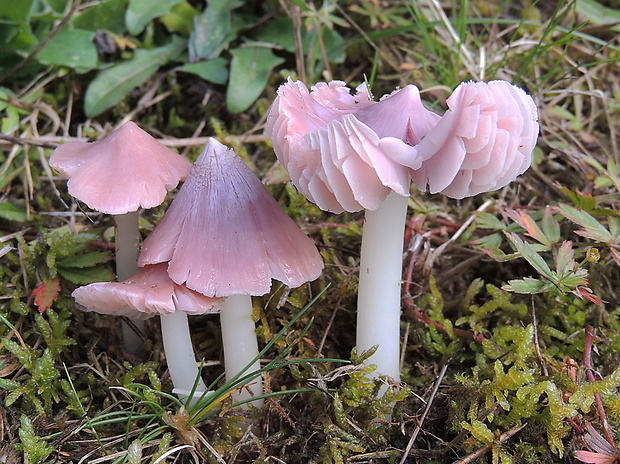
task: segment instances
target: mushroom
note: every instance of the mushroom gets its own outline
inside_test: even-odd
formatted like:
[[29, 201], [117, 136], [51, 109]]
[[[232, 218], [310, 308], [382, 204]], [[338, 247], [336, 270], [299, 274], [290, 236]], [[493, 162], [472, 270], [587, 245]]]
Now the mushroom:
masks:
[[[368, 361], [376, 365], [375, 375], [386, 376], [399, 382], [400, 294], [404, 229], [411, 176], [423, 190], [428, 185], [432, 192], [441, 191], [449, 195], [465, 196], [504, 186], [528, 167], [537, 135], [536, 109], [531, 98], [520, 89], [506, 82], [462, 84], [449, 101], [450, 110], [442, 117], [426, 109], [415, 86], [409, 85], [384, 97], [378, 102], [369, 101], [366, 86], [359, 86], [353, 95], [341, 80], [315, 84], [310, 92], [302, 82], [289, 80], [280, 89], [267, 117], [266, 134], [272, 141], [276, 155], [289, 174], [292, 182], [306, 197], [323, 209], [334, 213], [365, 210], [360, 263], [356, 346], [359, 353], [378, 345], [377, 350]], [[454, 148], [460, 150], [450, 158]]]
[[[164, 200], [168, 190], [172, 189], [187, 176], [191, 168], [191, 163], [175, 152], [164, 146], [135, 124], [129, 121], [100, 141], [90, 143], [84, 142], [68, 142], [59, 146], [51, 155], [50, 164], [59, 174], [69, 179], [67, 184], [69, 193], [95, 210], [113, 215], [115, 223], [116, 271], [119, 280], [124, 280], [136, 272], [140, 237], [138, 224], [139, 218], [138, 209], [159, 206]], [[137, 354], [141, 349], [141, 344], [136, 334], [123, 324], [123, 337], [127, 351]]]
[[194, 388], [197, 394], [205, 392], [207, 388], [199, 375], [188, 326], [187, 315], [195, 315], [219, 312], [223, 299], [208, 297], [185, 286], [174, 283], [168, 275], [166, 263], [144, 266], [136, 274], [121, 282], [103, 282], [91, 284], [77, 288], [72, 295], [78, 304], [86, 310], [106, 314], [129, 317], [135, 319], [144, 319], [159, 315], [161, 320], [162, 337], [168, 368], [174, 385], [186, 398]]
[[[269, 293], [272, 277], [291, 287], [296, 287], [318, 278], [324, 264], [314, 244], [282, 209], [260, 181], [234, 152], [213, 138], [210, 138], [183, 185], [160, 222], [143, 243], [139, 261], [140, 266], [167, 262], [167, 271], [172, 281], [211, 297], [226, 297], [220, 312], [226, 374], [229, 380], [244, 370], [254, 372], [260, 370], [251, 296]], [[247, 390], [234, 395], [237, 402], [263, 393], [260, 378]]]

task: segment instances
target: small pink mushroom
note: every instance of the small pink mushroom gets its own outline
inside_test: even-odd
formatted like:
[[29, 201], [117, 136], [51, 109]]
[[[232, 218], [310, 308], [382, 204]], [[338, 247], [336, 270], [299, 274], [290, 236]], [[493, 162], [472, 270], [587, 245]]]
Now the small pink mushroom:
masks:
[[[272, 279], [277, 279], [291, 287], [297, 287], [320, 276], [323, 262], [314, 244], [285, 213], [259, 180], [233, 151], [211, 137], [188, 177], [162, 219], [143, 244], [139, 260], [140, 266], [167, 262], [170, 279], [208, 296], [226, 297], [220, 314], [227, 380], [231, 380], [243, 372], [250, 373], [260, 370], [251, 295], [262, 295], [270, 290]], [[238, 401], [262, 394], [262, 383], [259, 374], [247, 390], [235, 393], [233, 397]], [[260, 406], [261, 401], [253, 401], [254, 406]]]
[[[58, 173], [69, 179], [67, 184], [69, 193], [93, 209], [113, 215], [116, 227], [115, 237], [116, 255], [116, 274], [121, 281], [136, 273], [140, 238], [138, 209], [158, 206], [164, 201], [167, 191], [172, 189], [187, 176], [191, 168], [191, 163], [175, 152], [164, 146], [135, 124], [129, 121], [100, 141], [90, 143], [84, 142], [68, 142], [59, 146], [51, 155], [50, 164]], [[123, 336], [126, 349], [134, 353], [141, 352], [141, 344], [137, 336], [123, 323]], [[142, 328], [142, 324], [137, 321], [137, 327]]]
[[100, 282], [87, 285], [77, 288], [72, 295], [78, 304], [88, 310], [103, 314], [129, 317], [139, 319], [145, 319], [155, 316], [164, 316], [177, 311], [183, 311], [191, 315], [217, 313], [222, 302], [221, 298], [208, 297], [198, 292], [189, 289], [184, 285], [177, 284], [170, 279], [167, 272], [167, 265], [164, 263], [144, 267], [131, 277], [121, 282]]
[[50, 164], [58, 173], [69, 179], [67, 184], [69, 193], [93, 209], [107, 214], [118, 215], [136, 211], [140, 208], [150, 208], [160, 205], [164, 200], [168, 191], [172, 189], [187, 176], [191, 168], [191, 163], [180, 155], [163, 145], [134, 123], [129, 121], [100, 141], [90, 143], [86, 142], [68, 142], [61, 145], [51, 155]]
[[175, 282], [209, 296], [262, 295], [269, 292], [273, 278], [291, 287], [297, 287], [320, 276], [323, 262], [314, 244], [282, 209], [265, 187], [233, 150], [210, 138], [202, 153], [197, 159], [191, 172], [162, 219], [144, 242], [138, 265], [168, 262], [168, 273]]
[[199, 375], [188, 326], [187, 315], [195, 315], [219, 312], [223, 304], [223, 299], [208, 297], [173, 282], [167, 274], [166, 263], [146, 266], [129, 278], [121, 282], [106, 282], [90, 284], [76, 289], [72, 294], [78, 304], [86, 310], [106, 314], [127, 316], [136, 319], [145, 319], [157, 315], [161, 317], [162, 338], [169, 370], [173, 383], [183, 397], [187, 397], [195, 387], [196, 397], [207, 390]]

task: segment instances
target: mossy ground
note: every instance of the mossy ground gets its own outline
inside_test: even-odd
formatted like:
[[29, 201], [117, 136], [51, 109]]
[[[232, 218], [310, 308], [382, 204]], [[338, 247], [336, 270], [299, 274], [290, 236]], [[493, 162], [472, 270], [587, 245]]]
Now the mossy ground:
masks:
[[[84, 89], [95, 75], [32, 60], [2, 81], [0, 156], [0, 290], [0, 461], [12, 463], [197, 462], [331, 463], [398, 462], [407, 448], [410, 463], [476, 462], [527, 463], [574, 462], [574, 449], [585, 449], [583, 433], [588, 422], [605, 436], [601, 414], [604, 410], [614, 439], [620, 439], [620, 299], [619, 157], [620, 87], [618, 27], [606, 5], [592, 1], [525, 3], [477, 1], [448, 3], [365, 0], [358, 2], [247, 2], [233, 14], [232, 50], [259, 28], [281, 21], [316, 37], [298, 56], [280, 46], [273, 48], [285, 61], [268, 74], [267, 85], [256, 102], [239, 115], [227, 111], [227, 84], [214, 84], [165, 65], [107, 111], [89, 119], [84, 113]], [[148, 321], [144, 335], [146, 354], [137, 357], [122, 350], [118, 320], [78, 310], [69, 294], [79, 284], [113, 278], [113, 223], [109, 216], [90, 211], [67, 195], [65, 181], [52, 174], [46, 162], [56, 142], [75, 138], [98, 139], [128, 115], [153, 134], [175, 138], [174, 147], [193, 161], [201, 149], [202, 136], [215, 136], [232, 147], [268, 185], [270, 192], [317, 244], [327, 265], [321, 279], [293, 291], [274, 284], [271, 294], [254, 300], [259, 342], [265, 347], [283, 327], [287, 329], [264, 354], [264, 360], [297, 361], [271, 369], [265, 376], [266, 391], [276, 393], [261, 411], [233, 411], [227, 398], [210, 411], [184, 411], [172, 395], [156, 318]], [[409, 204], [403, 275], [402, 355], [403, 389], [381, 397], [353, 349], [358, 266], [363, 213], [334, 215], [321, 212], [283, 181], [269, 142], [261, 135], [264, 117], [277, 87], [287, 75], [305, 76], [307, 81], [338, 78], [354, 86], [368, 79], [376, 98], [410, 82], [419, 86], [427, 106], [442, 113], [446, 96], [463, 80], [507, 79], [529, 90], [540, 109], [541, 134], [531, 170], [503, 190], [459, 201], [413, 191]], [[222, 374], [219, 321], [214, 315], [191, 318], [193, 342], [208, 382]], [[144, 33], [116, 35], [117, 51], [99, 58], [112, 64], [128, 58], [133, 46], [146, 48], [170, 32], [170, 18], [151, 20]], [[146, 237], [171, 200], [142, 214], [141, 231]], [[290, 326], [290, 320], [324, 289], [320, 297]], [[84, 5], [70, 14], [84, 14], [92, 5]], [[189, 2], [199, 12], [205, 7], [201, 2]], [[44, 282], [44, 296], [34, 299]]]

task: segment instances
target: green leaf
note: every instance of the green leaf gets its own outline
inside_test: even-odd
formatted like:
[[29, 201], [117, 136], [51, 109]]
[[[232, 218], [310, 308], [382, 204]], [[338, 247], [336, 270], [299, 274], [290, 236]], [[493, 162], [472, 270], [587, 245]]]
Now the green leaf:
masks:
[[477, 227], [484, 229], [495, 230], [504, 230], [505, 226], [499, 218], [494, 215], [490, 213], [482, 212], [476, 212], [476, 223]]
[[244, 3], [239, 0], [210, 0], [207, 7], [203, 13], [194, 19], [195, 26], [189, 40], [189, 47], [190, 61], [218, 57], [228, 44], [236, 36], [236, 32], [233, 27], [231, 11]]
[[557, 221], [553, 218], [552, 208], [547, 206], [545, 209], [541, 223], [541, 227], [544, 234], [547, 239], [549, 244], [557, 243], [560, 239], [561, 235], [560, 227]]
[[501, 286], [503, 290], [524, 294], [534, 294], [547, 292], [557, 288], [552, 283], [544, 280], [526, 277], [526, 278], [515, 280], [509, 280], [508, 284]]
[[70, 0], [45, 0], [45, 3], [56, 13], [61, 15], [66, 9], [68, 1]]
[[196, 75], [207, 81], [218, 84], [226, 84], [228, 77], [228, 72], [227, 68], [228, 62], [223, 58], [216, 58], [211, 60], [192, 63], [188, 63], [181, 67], [181, 71], [191, 73]]
[[172, 42], [165, 46], [149, 50], [138, 49], [131, 60], [112, 67], [100, 72], [90, 84], [85, 94], [85, 112], [88, 117], [97, 116], [120, 101], [135, 88], [147, 81], [157, 70], [161, 66], [174, 59], [182, 52], [186, 45], [186, 41], [174, 35]]
[[109, 270], [102, 267], [86, 268], [82, 269], [66, 268], [58, 266], [58, 273], [64, 278], [78, 285], [85, 285], [97, 282], [107, 282], [115, 280], [114, 274]]
[[536, 269], [538, 273], [550, 280], [555, 282], [555, 277], [551, 270], [543, 258], [538, 254], [533, 246], [528, 243], [523, 241], [516, 233], [505, 232], [506, 235], [524, 259], [525, 259]]
[[93, 252], [81, 254], [80, 255], [68, 256], [57, 259], [57, 265], [66, 268], [82, 268], [91, 267], [111, 260], [113, 257], [112, 253], [107, 251], [101, 252]]
[[142, 32], [149, 21], [165, 14], [170, 13], [171, 9], [176, 5], [183, 2], [185, 0], [152, 0], [148, 1], [140, 0], [130, 0], [128, 8], [125, 15], [125, 22], [128, 30], [132, 35], [136, 35]]
[[72, 22], [75, 28], [80, 29], [93, 31], [102, 30], [111, 32], [117, 34], [122, 34], [126, 31], [125, 22], [118, 19], [124, 15], [128, 0], [107, 0], [95, 4], [86, 9], [72, 19]]
[[184, 36], [189, 36], [194, 28], [193, 18], [200, 13], [195, 8], [186, 1], [185, 1], [172, 8], [170, 12], [160, 17], [159, 19], [170, 32], [176, 32]]
[[64, 27], [41, 51], [37, 56], [37, 60], [42, 63], [56, 65], [65, 66], [84, 71], [90, 70], [96, 67], [98, 58], [96, 46], [93, 42], [95, 36], [94, 32]]
[[571, 221], [583, 227], [585, 229], [575, 232], [579, 235], [604, 243], [608, 243], [613, 242], [614, 238], [610, 232], [592, 216], [588, 213], [565, 204], [562, 204], [557, 207], [561, 214]]
[[620, 33], [620, 25], [616, 24], [620, 22], [620, 11], [617, 9], [609, 8], [594, 0], [580, 0], [575, 3], [577, 12], [585, 17], [590, 23], [598, 25], [615, 24], [609, 29]]
[[574, 260], [574, 252], [572, 246], [572, 241], [564, 241], [559, 249], [557, 253], [556, 260], [556, 268], [560, 276], [564, 276], [568, 274], [574, 270], [576, 266], [576, 262]]
[[230, 111], [234, 113], [238, 113], [246, 110], [260, 95], [265, 87], [272, 70], [285, 60], [274, 55], [270, 48], [259, 47], [251, 46], [238, 49], [232, 51], [233, 58], [231, 63], [230, 78], [227, 91], [227, 106]]
[[1, 218], [13, 221], [22, 222], [27, 220], [28, 216], [26, 211], [8, 202], [0, 203], [0, 218]]
[[33, 3], [33, 0], [22, 0], [18, 1], [12, 0], [0, 0], [0, 21], [5, 19], [17, 23], [26, 23], [30, 19], [31, 7]]

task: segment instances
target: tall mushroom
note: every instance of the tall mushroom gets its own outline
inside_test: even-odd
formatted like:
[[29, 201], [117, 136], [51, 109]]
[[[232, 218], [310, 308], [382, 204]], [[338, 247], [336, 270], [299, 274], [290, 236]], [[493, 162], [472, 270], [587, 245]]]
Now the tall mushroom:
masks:
[[104, 282], [91, 284], [77, 288], [72, 294], [78, 304], [87, 310], [105, 314], [130, 317], [134, 319], [144, 319], [159, 315], [162, 322], [162, 337], [167, 364], [174, 385], [186, 398], [196, 385], [196, 397], [206, 391], [206, 387], [199, 375], [188, 326], [182, 322], [187, 316], [219, 312], [223, 300], [219, 298], [212, 298], [173, 282], [168, 275], [166, 263], [143, 267], [136, 274], [121, 282]]
[[361, 85], [353, 95], [341, 80], [316, 84], [310, 93], [302, 82], [294, 82], [290, 80], [280, 87], [267, 119], [266, 135], [272, 140], [277, 157], [289, 173], [293, 184], [308, 198], [324, 210], [334, 212], [366, 210], [361, 250], [357, 326], [357, 350], [361, 352], [379, 345], [370, 362], [377, 366], [375, 374], [399, 380], [400, 286], [402, 269], [403, 235], [411, 175], [421, 189], [430, 188], [432, 192], [441, 191], [455, 196], [481, 193], [480, 188], [496, 189], [502, 187], [527, 169], [538, 132], [536, 109], [530, 97], [513, 85], [502, 81], [462, 84], [448, 102], [450, 110], [442, 117], [426, 109], [415, 86], [409, 85], [384, 97], [378, 102], [369, 101], [366, 87]]
[[[116, 271], [119, 280], [124, 280], [136, 272], [140, 238], [138, 223], [139, 219], [138, 209], [159, 206], [164, 200], [167, 193], [186, 177], [191, 168], [191, 163], [180, 155], [161, 144], [130, 120], [99, 142], [68, 142], [59, 146], [51, 155], [50, 164], [57, 172], [68, 179], [68, 192], [94, 210], [113, 215], [115, 223]], [[141, 350], [140, 339], [123, 324], [123, 334], [126, 350], [135, 353]]]
[[[210, 297], [226, 297], [220, 314], [222, 327], [226, 376], [230, 380], [259, 356], [252, 311], [251, 295], [264, 295], [270, 290], [272, 277], [294, 288], [317, 278], [321, 273], [323, 262], [314, 244], [285, 213], [259, 180], [233, 150], [210, 138], [187, 179], [158, 225], [144, 241], [139, 259], [139, 266], [168, 262], [168, 274], [173, 281]], [[247, 391], [237, 393], [235, 400], [243, 400], [262, 393], [262, 384], [259, 378]], [[260, 365], [257, 359], [248, 371], [259, 371]]]

